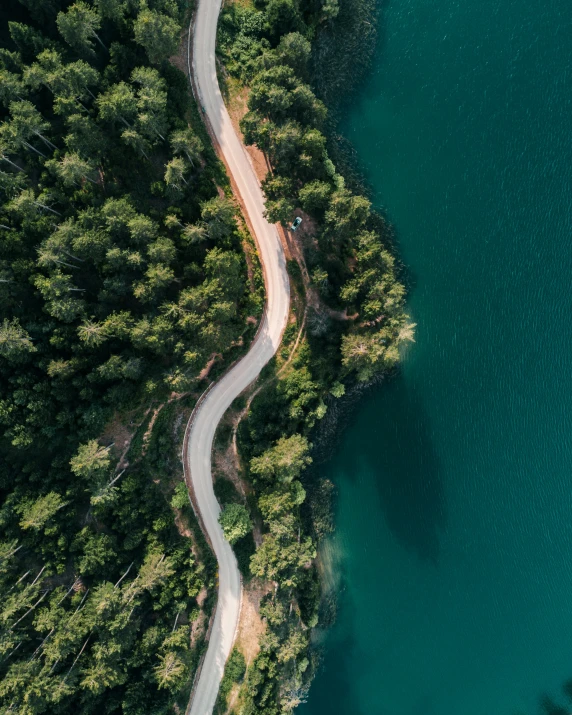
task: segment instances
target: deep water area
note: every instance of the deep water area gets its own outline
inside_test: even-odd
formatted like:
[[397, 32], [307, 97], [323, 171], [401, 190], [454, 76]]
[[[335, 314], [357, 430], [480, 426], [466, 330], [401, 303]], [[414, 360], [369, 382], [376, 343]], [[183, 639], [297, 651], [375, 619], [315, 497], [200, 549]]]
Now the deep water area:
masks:
[[417, 326], [417, 342], [407, 350], [399, 376], [367, 393], [322, 473], [337, 484], [336, 532], [325, 547], [340, 584], [338, 620], [326, 637], [324, 661], [301, 715], [563, 715], [572, 711], [564, 686], [572, 676], [572, 237], [572, 7], [569, 0], [391, 0], [380, 8], [380, 38], [370, 77], [346, 111], [341, 130], [357, 150], [359, 165], [372, 189], [373, 204], [386, 213], [395, 228], [397, 247], [410, 280], [409, 311]]

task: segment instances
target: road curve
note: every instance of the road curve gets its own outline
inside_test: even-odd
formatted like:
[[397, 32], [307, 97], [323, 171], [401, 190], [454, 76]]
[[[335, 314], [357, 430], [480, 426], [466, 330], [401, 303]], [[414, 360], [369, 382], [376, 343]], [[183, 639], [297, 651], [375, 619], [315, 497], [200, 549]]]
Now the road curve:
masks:
[[254, 234], [263, 268], [266, 292], [266, 308], [261, 327], [247, 354], [210, 390], [196, 411], [186, 437], [187, 466], [195, 496], [195, 504], [218, 560], [218, 601], [207, 652], [188, 712], [192, 715], [210, 715], [214, 707], [225, 664], [232, 648], [239, 620], [241, 595], [241, 580], [235, 556], [218, 523], [220, 508], [214, 494], [211, 472], [211, 452], [216, 427], [230, 404], [258, 375], [262, 368], [274, 355], [280, 343], [289, 312], [289, 287], [285, 258], [276, 227], [268, 223], [263, 215], [264, 201], [261, 188], [247, 153], [237, 135], [224, 104], [217, 80], [215, 56], [216, 30], [221, 0], [199, 0], [194, 24], [192, 73], [195, 89], [217, 143], [237, 188]]

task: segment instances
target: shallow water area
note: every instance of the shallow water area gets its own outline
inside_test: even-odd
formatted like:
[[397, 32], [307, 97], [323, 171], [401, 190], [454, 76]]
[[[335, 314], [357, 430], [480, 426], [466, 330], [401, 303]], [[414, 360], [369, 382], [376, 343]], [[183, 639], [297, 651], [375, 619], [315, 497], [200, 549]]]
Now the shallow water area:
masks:
[[410, 313], [417, 324], [417, 343], [406, 353], [400, 377], [368, 393], [324, 471], [339, 487], [337, 533], [327, 546], [342, 583], [338, 620], [326, 639], [324, 664], [301, 715], [505, 715], [572, 712], [562, 685], [572, 677], [572, 356], [569, 323], [572, 312], [572, 42], [572, 5], [564, 0], [534, 3], [530, 0], [392, 0], [381, 9], [379, 48], [371, 75], [347, 115], [343, 130], [356, 148], [377, 205], [387, 211], [398, 233], [398, 248], [411, 276]]

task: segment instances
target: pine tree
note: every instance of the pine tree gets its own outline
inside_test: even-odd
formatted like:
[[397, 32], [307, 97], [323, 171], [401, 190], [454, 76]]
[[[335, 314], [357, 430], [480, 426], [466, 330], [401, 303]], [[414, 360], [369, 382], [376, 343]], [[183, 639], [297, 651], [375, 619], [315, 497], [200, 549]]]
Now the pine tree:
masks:
[[131, 128], [131, 122], [134, 118], [137, 112], [137, 102], [135, 94], [132, 88], [123, 81], [113, 85], [105, 92], [99, 95], [96, 101], [101, 119], [111, 122], [121, 121], [127, 128]]
[[10, 103], [10, 110], [12, 117], [12, 123], [4, 125], [7, 132], [12, 132], [12, 135], [17, 143], [21, 143], [36, 153], [45, 156], [38, 150], [28, 143], [33, 136], [40, 138], [47, 147], [52, 150], [58, 148], [41, 132], [46, 132], [50, 127], [49, 122], [44, 119], [40, 113], [31, 102], [25, 100]]
[[60, 495], [54, 492], [50, 492], [34, 501], [25, 500], [18, 509], [22, 516], [20, 523], [21, 528], [25, 530], [29, 529], [38, 530], [42, 528], [59, 510], [66, 506], [66, 504]]
[[190, 128], [183, 130], [179, 130], [172, 133], [170, 139], [171, 146], [175, 154], [184, 154], [192, 167], [199, 160], [203, 147], [202, 143], [198, 137], [194, 134]]
[[68, 186], [73, 185], [79, 185], [84, 179], [94, 184], [97, 182], [92, 178], [94, 173], [93, 169], [88, 162], [75, 153], [66, 153], [59, 161], [55, 161], [52, 165], [56, 173], [62, 180], [64, 184]]
[[260, 456], [252, 459], [250, 465], [251, 472], [267, 480], [274, 478], [279, 482], [288, 483], [297, 478], [301, 472], [312, 460], [309, 454], [310, 446], [307, 439], [301, 435], [295, 434], [288, 438], [281, 437], [272, 448], [267, 450]]
[[21, 101], [25, 99], [27, 92], [27, 90], [19, 75], [4, 69], [0, 69], [0, 100], [5, 107], [8, 107], [12, 101], [20, 100]]
[[60, 12], [57, 17], [57, 23], [58, 29], [66, 42], [76, 50], [86, 52], [89, 54], [93, 54], [93, 38], [105, 49], [107, 49], [97, 34], [96, 30], [100, 28], [101, 20], [97, 12], [80, 0], [68, 8], [66, 12]]
[[170, 651], [160, 656], [159, 663], [155, 668], [155, 676], [158, 682], [159, 688], [174, 691], [179, 688], [186, 673], [187, 669], [183, 661], [179, 658], [175, 652]]
[[95, 439], [79, 446], [77, 454], [70, 461], [71, 470], [75, 475], [90, 481], [98, 480], [107, 473], [110, 463], [109, 447], [101, 447]]
[[14, 318], [11, 322], [6, 318], [0, 326], [0, 356], [12, 362], [16, 362], [20, 361], [30, 354], [37, 351], [27, 331], [22, 328], [18, 320]]
[[236, 227], [235, 218], [235, 208], [230, 200], [218, 196], [201, 204], [201, 216], [206, 225], [210, 238], [214, 240], [220, 240], [228, 237]]
[[181, 184], [187, 184], [185, 177], [187, 166], [184, 160], [179, 157], [175, 157], [167, 163], [164, 178], [165, 182], [169, 188], [173, 188], [180, 192], [181, 189]]
[[27, 84], [34, 88], [44, 85], [49, 88], [55, 97], [54, 108], [57, 113], [68, 114], [67, 110], [68, 106], [73, 107], [75, 102], [85, 109], [81, 102], [94, 95], [89, 88], [97, 85], [99, 80], [99, 73], [83, 60], [68, 63], [64, 63], [60, 54], [54, 50], [46, 50], [38, 55], [37, 62], [25, 68], [24, 77]]
[[179, 43], [180, 27], [177, 22], [167, 15], [144, 8], [139, 13], [134, 25], [135, 41], [144, 47], [151, 62], [156, 65], [175, 53]]

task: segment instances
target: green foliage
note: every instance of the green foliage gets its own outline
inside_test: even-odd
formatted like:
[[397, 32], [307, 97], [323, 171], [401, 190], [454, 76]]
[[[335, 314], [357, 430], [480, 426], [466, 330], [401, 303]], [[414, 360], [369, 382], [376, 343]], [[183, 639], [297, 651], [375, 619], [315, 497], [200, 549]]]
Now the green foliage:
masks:
[[20, 361], [29, 353], [37, 351], [31, 340], [29, 333], [21, 327], [17, 318], [10, 321], [5, 318], [0, 329], [0, 356], [9, 361]]
[[57, 19], [57, 25], [60, 32], [66, 42], [75, 50], [89, 54], [93, 53], [93, 38], [102, 44], [96, 32], [99, 28], [101, 24], [101, 20], [97, 12], [80, 0], [69, 7], [66, 12], [59, 12]]
[[[74, 713], [80, 700], [96, 709], [119, 702], [122, 709], [129, 709], [130, 688], [137, 687], [140, 702], [147, 711], [165, 712], [173, 697], [189, 679], [191, 666], [188, 626], [182, 625], [180, 615], [191, 606], [204, 582], [204, 566], [197, 568], [189, 544], [184, 544], [175, 530], [171, 514], [151, 475], [170, 467], [166, 458], [172, 438], [172, 411], [168, 407], [157, 420], [158, 431], [152, 437], [139, 472], [122, 477], [116, 500], [97, 508], [97, 521], [79, 528], [71, 540], [69, 553], [74, 565], [55, 581], [47, 552], [55, 547], [53, 541], [47, 545], [45, 568], [30, 570], [29, 554], [23, 562], [17, 538], [0, 545], [0, 588], [4, 604], [0, 619], [14, 633], [12, 651], [21, 641], [24, 658], [13, 655], [4, 665], [0, 699], [27, 703], [35, 692], [46, 706], [29, 712], [52, 712], [57, 707]], [[26, 539], [26, 532], [41, 530], [43, 540], [72, 538], [75, 522], [68, 517], [78, 502], [64, 502], [60, 495], [51, 492], [32, 503], [25, 500], [14, 509], [21, 518], [21, 538]], [[81, 459], [74, 460], [80, 472], [98, 462], [96, 446], [88, 444], [80, 448]], [[66, 674], [74, 673], [64, 693], [59, 687]], [[64, 510], [68, 515], [63, 521], [59, 516]], [[20, 679], [25, 667], [26, 679]]]
[[65, 506], [61, 496], [53, 491], [39, 498], [34, 501], [26, 500], [22, 502], [16, 510], [23, 516], [19, 523], [20, 527], [25, 530], [32, 529], [36, 531], [40, 530], [59, 510]]
[[171, 500], [171, 507], [178, 509], [183, 509], [189, 506], [189, 496], [186, 484], [183, 482], [181, 482], [176, 485], [173, 496]]
[[318, 611], [320, 603], [320, 581], [317, 568], [314, 566], [306, 571], [297, 588], [297, 599], [300, 609], [300, 615], [303, 622], [309, 627], [317, 626], [318, 618]]
[[232, 503], [224, 506], [219, 516], [219, 522], [223, 530], [225, 537], [230, 544], [234, 544], [248, 533], [252, 528], [252, 524], [247, 509], [242, 504]]
[[332, 186], [327, 182], [316, 180], [303, 185], [299, 192], [299, 200], [301, 205], [304, 210], [313, 215], [318, 216], [328, 207], [329, 202], [332, 191]]
[[343, 383], [339, 382], [335, 382], [332, 386], [330, 392], [334, 397], [338, 398], [342, 397], [345, 393], [345, 387]]
[[157, 64], [176, 52], [179, 42], [180, 27], [176, 20], [163, 13], [157, 12], [144, 7], [139, 13], [134, 25], [135, 41], [144, 47], [151, 62]]
[[269, 33], [272, 38], [278, 38], [283, 34], [301, 29], [302, 25], [302, 20], [297, 3], [292, 0], [269, 0], [265, 10], [266, 24]]
[[[386, 248], [377, 228], [380, 222], [373, 213], [369, 199], [348, 189], [330, 158], [323, 129], [327, 121], [326, 109], [307, 82], [310, 44], [301, 32], [292, 31], [291, 25], [299, 22], [297, 5], [289, 0], [272, 0], [265, 9], [266, 25], [255, 30], [254, 16], [245, 11], [229, 13], [224, 16], [221, 31], [221, 46], [230, 71], [249, 83], [248, 112], [240, 123], [247, 143], [256, 144], [267, 155], [273, 170], [263, 184], [267, 197], [266, 210], [269, 220], [288, 224], [299, 204], [317, 222], [316, 232], [320, 251], [306, 257], [322, 277], [321, 298], [334, 302], [337, 309], [345, 308], [356, 317], [345, 325], [346, 332], [339, 346], [344, 373], [366, 382], [399, 362], [399, 344], [413, 338], [413, 327], [404, 311], [404, 288], [397, 278], [393, 258]], [[337, 3], [328, 3], [308, 19], [314, 29], [337, 15], [339, 10]], [[255, 34], [260, 40], [258, 44], [251, 44], [248, 59], [243, 56], [244, 36]], [[316, 333], [328, 331], [319, 316], [314, 315], [312, 328]], [[292, 403], [293, 415], [308, 408], [311, 390], [307, 402]], [[322, 33], [334, 32], [328, 22]], [[264, 44], [265, 36], [270, 46]]]
[[172, 650], [159, 656], [159, 663], [154, 669], [159, 688], [165, 688], [171, 691], [175, 691], [180, 688], [186, 675], [187, 668], [183, 660]]
[[225, 668], [225, 679], [228, 675], [228, 679], [232, 682], [240, 682], [244, 676], [246, 669], [246, 663], [243, 654], [235, 647], [230, 655]]
[[[349, 188], [333, 162], [337, 142], [327, 140], [334, 126], [320, 97], [339, 100], [354, 81], [354, 62], [359, 73], [370, 48], [374, 29], [369, 0], [326, 0], [314, 3], [291, 0], [272, 0], [252, 6], [232, 4], [223, 11], [219, 28], [219, 47], [227, 72], [249, 86], [248, 112], [240, 122], [245, 141], [264, 151], [272, 169], [263, 183], [267, 219], [287, 226], [300, 209], [310, 216], [303, 224], [314, 240], [304, 240], [305, 258], [315, 295], [306, 314], [306, 333], [291, 364], [260, 392], [238, 430], [238, 444], [258, 499], [258, 508], [264, 524], [262, 543], [251, 558], [250, 571], [256, 577], [273, 582], [275, 590], [260, 606], [268, 628], [261, 642], [261, 652], [248, 671], [241, 706], [243, 714], [290, 712], [304, 700], [315, 665], [306, 630], [317, 625], [321, 586], [313, 563], [316, 542], [332, 530], [333, 484], [305, 471], [311, 461], [308, 433], [325, 414], [329, 402], [344, 395], [348, 382], [367, 381], [398, 364], [400, 343], [413, 339], [413, 326], [404, 312], [405, 289], [398, 279], [394, 258], [388, 249], [388, 231], [366, 197]], [[288, 270], [295, 292], [304, 297], [307, 282], [297, 262], [289, 261]]]
[[248, 5], [233, 3], [225, 6], [222, 10], [219, 20], [219, 27], [218, 46], [224, 52], [227, 69], [237, 76], [244, 80], [250, 79], [254, 74], [258, 66], [257, 61], [263, 47], [269, 47], [268, 41], [263, 37], [265, 21], [264, 13]]
[[96, 476], [106, 472], [110, 464], [109, 449], [100, 447], [97, 440], [92, 440], [80, 446], [76, 455], [70, 461], [71, 471], [78, 476], [89, 480]]
[[103, 18], [107, 18], [115, 22], [117, 22], [121, 20], [127, 10], [126, 3], [121, 0], [96, 0], [95, 4], [100, 14]]
[[178, 154], [184, 154], [189, 162], [193, 166], [198, 160], [203, 150], [203, 145], [201, 141], [189, 128], [173, 132], [170, 139], [173, 151]]
[[[114, 0], [68, 2], [27, 0], [4, 13], [11, 19], [9, 46], [0, 48], [0, 527], [0, 710], [27, 713], [168, 713], [186, 697], [203, 643], [191, 647], [188, 622], [213, 606], [215, 565], [191, 510], [175, 445], [176, 402], [166, 402], [171, 393], [190, 390], [213, 353], [225, 353], [241, 334], [252, 307], [234, 205], [218, 199], [218, 187], [228, 185], [189, 95], [186, 77], [162, 60], [179, 45], [179, 9], [168, 0], [143, 4]], [[104, 427], [128, 414], [124, 427], [137, 433], [125, 460], [122, 428], [114, 446]], [[175, 188], [165, 184], [165, 173], [171, 161], [184, 162]], [[181, 532], [193, 531], [193, 544], [176, 529], [174, 509]], [[201, 608], [195, 599], [204, 587], [208, 595]], [[188, 241], [190, 232], [203, 234], [200, 241]]]
[[260, 456], [252, 459], [250, 465], [250, 471], [267, 481], [274, 481], [288, 483], [299, 476], [301, 472], [312, 460], [309, 454], [310, 446], [307, 439], [301, 435], [295, 434], [288, 438], [280, 438], [275, 446], [265, 452]]
[[235, 228], [235, 223], [234, 219], [235, 211], [234, 207], [231, 202], [226, 199], [217, 196], [205, 202], [201, 206], [201, 215], [207, 227], [207, 231], [210, 238], [216, 241], [227, 238]]
[[297, 32], [282, 35], [276, 50], [276, 55], [279, 61], [285, 63], [291, 67], [298, 76], [302, 77], [306, 74], [311, 52], [311, 45], [307, 38]]
[[322, 14], [321, 19], [324, 21], [332, 20], [338, 16], [340, 10], [340, 6], [338, 0], [325, 0], [322, 4]]
[[300, 542], [294, 539], [292, 534], [288, 534], [288, 538], [282, 538], [275, 534], [268, 534], [263, 537], [263, 542], [251, 559], [251, 572], [255, 575], [266, 580], [278, 582], [285, 588], [296, 586], [304, 570], [316, 556], [316, 551], [311, 539], [307, 537]]
[[84, 527], [80, 533], [76, 536], [72, 545], [72, 549], [78, 553], [78, 571], [82, 576], [91, 575], [105, 576], [105, 567], [116, 559], [117, 555], [114, 546], [114, 539], [107, 534], [100, 534], [94, 533], [92, 529], [88, 527]]
[[226, 702], [231, 689], [234, 684], [242, 682], [246, 671], [246, 663], [243, 654], [239, 651], [237, 647], [234, 647], [226, 663], [224, 674], [219, 690], [219, 694], [215, 711], [216, 715], [226, 712]]

